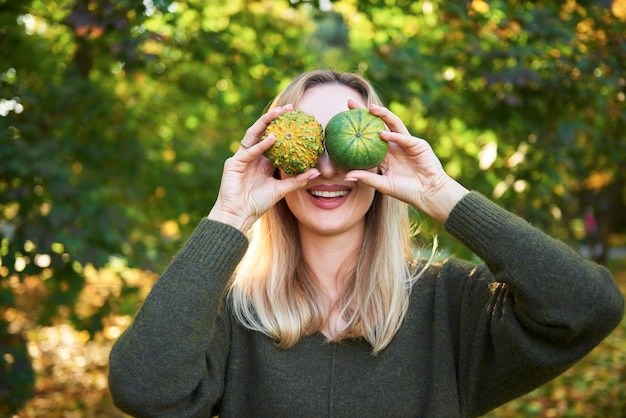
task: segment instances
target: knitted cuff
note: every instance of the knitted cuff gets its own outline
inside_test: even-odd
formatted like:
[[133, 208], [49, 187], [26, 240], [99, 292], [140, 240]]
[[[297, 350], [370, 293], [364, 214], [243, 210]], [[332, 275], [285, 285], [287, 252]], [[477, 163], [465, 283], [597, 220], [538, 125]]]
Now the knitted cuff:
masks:
[[490, 245], [500, 232], [504, 224], [515, 221], [516, 217], [477, 192], [472, 191], [461, 199], [453, 209], [450, 214], [444, 225], [447, 231], [458, 239], [475, 252], [480, 257], [488, 251]]
[[246, 252], [248, 245], [248, 239], [242, 232], [231, 226], [223, 223], [204, 218], [189, 238], [179, 253], [179, 257], [192, 260], [198, 263], [209, 266], [215, 274], [223, 274], [229, 276]]

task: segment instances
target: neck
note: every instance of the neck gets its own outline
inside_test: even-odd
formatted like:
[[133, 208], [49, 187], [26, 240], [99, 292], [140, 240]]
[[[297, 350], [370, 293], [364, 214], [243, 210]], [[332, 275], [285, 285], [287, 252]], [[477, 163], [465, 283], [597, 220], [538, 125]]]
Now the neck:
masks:
[[325, 293], [330, 306], [334, 306], [343, 294], [349, 275], [356, 265], [364, 236], [364, 226], [360, 228], [354, 228], [341, 234], [327, 235], [312, 234], [311, 231], [300, 228], [300, 234], [303, 258], [323, 289]]

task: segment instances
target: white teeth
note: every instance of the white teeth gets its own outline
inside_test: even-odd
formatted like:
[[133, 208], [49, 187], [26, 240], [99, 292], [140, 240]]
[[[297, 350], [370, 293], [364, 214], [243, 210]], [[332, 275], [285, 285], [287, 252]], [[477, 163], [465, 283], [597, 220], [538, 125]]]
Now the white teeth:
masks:
[[345, 196], [348, 192], [347, 190], [333, 191], [325, 191], [311, 190], [310, 192], [313, 196], [318, 197], [329, 198], [340, 197]]

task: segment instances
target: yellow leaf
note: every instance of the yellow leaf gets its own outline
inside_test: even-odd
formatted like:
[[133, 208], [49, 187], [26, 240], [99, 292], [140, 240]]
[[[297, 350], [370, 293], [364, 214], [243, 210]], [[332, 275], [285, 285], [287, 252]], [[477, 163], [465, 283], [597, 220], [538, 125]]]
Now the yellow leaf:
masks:
[[489, 4], [482, 0], [473, 0], [471, 4], [471, 7], [475, 12], [483, 14], [489, 11]]

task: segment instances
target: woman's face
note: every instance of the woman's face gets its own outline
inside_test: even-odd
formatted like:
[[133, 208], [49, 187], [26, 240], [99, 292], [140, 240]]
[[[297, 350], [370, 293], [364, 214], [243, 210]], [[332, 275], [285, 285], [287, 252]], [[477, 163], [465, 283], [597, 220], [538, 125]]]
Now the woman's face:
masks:
[[[298, 221], [301, 228], [318, 235], [335, 235], [357, 228], [362, 232], [364, 224], [364, 216], [372, 203], [375, 192], [373, 188], [354, 182], [344, 181], [345, 172], [336, 167], [331, 161], [328, 155], [326, 151], [318, 159], [316, 167], [321, 172], [320, 176], [310, 181], [305, 188], [292, 192], [285, 197], [287, 205]], [[358, 92], [344, 85], [338, 84], [324, 84], [307, 89], [298, 104], [294, 107], [312, 115], [325, 127], [331, 117], [342, 111], [348, 110], [347, 99], [353, 99], [364, 105], [366, 104]], [[281, 172], [282, 177], [287, 175]]]

